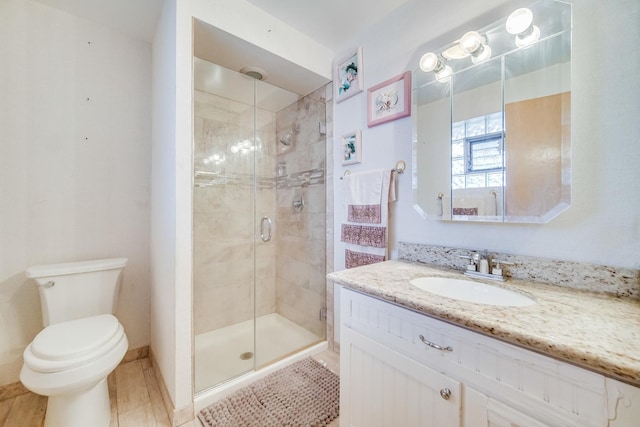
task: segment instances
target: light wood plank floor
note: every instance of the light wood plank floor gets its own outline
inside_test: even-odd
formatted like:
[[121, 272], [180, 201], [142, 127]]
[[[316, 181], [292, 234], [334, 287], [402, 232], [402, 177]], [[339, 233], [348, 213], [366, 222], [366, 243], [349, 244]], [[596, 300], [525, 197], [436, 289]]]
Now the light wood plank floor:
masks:
[[[144, 358], [120, 365], [109, 377], [108, 381], [112, 412], [111, 423], [110, 427], [170, 427], [171, 425], [162, 400], [159, 387], [148, 359]], [[12, 398], [0, 401], [0, 427], [42, 427], [46, 408], [46, 398], [32, 393], [27, 393]], [[328, 368], [339, 374], [339, 356], [334, 352], [328, 350], [315, 356], [315, 358], [326, 363]], [[183, 425], [185, 427], [201, 427], [199, 420], [195, 419]], [[330, 423], [328, 427], [339, 427], [339, 418]]]

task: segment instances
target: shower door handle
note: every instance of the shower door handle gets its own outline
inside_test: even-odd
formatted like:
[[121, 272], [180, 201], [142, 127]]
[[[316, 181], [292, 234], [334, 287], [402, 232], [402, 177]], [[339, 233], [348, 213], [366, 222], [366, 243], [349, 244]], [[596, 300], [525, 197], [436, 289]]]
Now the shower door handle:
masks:
[[[263, 242], [267, 242], [271, 240], [272, 234], [272, 222], [270, 218], [271, 217], [265, 216], [261, 218], [260, 227], [260, 235], [261, 239]], [[265, 234], [265, 223], [267, 226], [267, 231], [265, 236]]]

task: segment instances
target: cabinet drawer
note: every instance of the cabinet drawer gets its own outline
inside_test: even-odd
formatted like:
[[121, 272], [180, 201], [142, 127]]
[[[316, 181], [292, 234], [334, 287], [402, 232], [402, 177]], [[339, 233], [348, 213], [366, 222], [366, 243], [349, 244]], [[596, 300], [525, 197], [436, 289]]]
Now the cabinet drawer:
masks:
[[[603, 376], [518, 347], [353, 291], [343, 289], [341, 297], [341, 321], [343, 325], [360, 332], [385, 345], [417, 361], [466, 383], [473, 384], [475, 388], [490, 397], [495, 397], [525, 412], [544, 415], [543, 419], [555, 420], [552, 425], [564, 426], [598, 427], [607, 425], [606, 396]], [[420, 336], [434, 345], [425, 344]]]

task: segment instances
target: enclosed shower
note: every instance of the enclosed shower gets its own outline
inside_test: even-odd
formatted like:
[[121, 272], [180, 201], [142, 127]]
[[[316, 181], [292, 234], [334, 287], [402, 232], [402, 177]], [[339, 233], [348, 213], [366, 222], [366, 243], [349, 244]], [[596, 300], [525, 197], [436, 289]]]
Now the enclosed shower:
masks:
[[195, 392], [199, 393], [266, 366], [325, 340], [326, 258], [325, 157], [326, 86], [303, 96], [260, 81], [257, 74], [246, 75], [195, 57], [194, 61], [193, 252], [193, 280], [194, 370]]

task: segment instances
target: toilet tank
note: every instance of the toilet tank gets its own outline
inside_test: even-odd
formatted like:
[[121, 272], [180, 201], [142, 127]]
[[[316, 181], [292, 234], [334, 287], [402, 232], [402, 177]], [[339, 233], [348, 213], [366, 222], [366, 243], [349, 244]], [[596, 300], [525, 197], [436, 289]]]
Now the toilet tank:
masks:
[[115, 312], [121, 279], [121, 274], [127, 262], [126, 258], [106, 259], [35, 266], [26, 269], [26, 277], [35, 279], [38, 285], [41, 303], [43, 323], [45, 327], [59, 322], [88, 317], [101, 314], [111, 314]]

